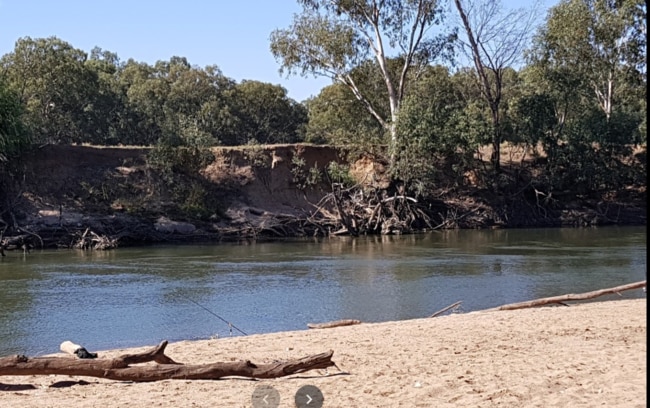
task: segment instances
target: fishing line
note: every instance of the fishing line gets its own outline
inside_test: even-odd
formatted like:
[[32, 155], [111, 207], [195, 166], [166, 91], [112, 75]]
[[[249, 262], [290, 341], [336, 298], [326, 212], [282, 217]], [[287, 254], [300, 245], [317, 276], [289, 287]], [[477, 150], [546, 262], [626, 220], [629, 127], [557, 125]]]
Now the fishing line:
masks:
[[207, 312], [216, 317], [225, 323], [229, 325], [231, 334], [232, 334], [232, 328], [236, 329], [238, 331], [242, 334], [246, 336], [247, 336], [247, 333], [246, 333], [240, 329], [230, 322], [226, 320], [217, 314], [192, 299], [188, 297], [185, 297], [185, 299], [193, 303]]

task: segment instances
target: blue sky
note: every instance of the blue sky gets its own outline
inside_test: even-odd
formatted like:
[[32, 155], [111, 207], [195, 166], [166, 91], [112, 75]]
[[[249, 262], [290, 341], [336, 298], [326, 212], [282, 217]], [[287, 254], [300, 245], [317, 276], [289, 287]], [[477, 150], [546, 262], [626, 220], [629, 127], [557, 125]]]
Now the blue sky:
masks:
[[226, 76], [239, 82], [245, 79], [278, 84], [286, 88], [290, 97], [298, 101], [317, 95], [321, 88], [331, 83], [330, 79], [293, 76], [287, 79], [278, 73], [279, 66], [269, 50], [269, 35], [275, 29], [289, 27], [294, 14], [301, 11], [296, 0], [223, 1], [191, 0], [178, 1], [162, 0], [114, 0], [109, 2], [86, 0], [0, 0], [0, 56], [13, 51], [16, 40], [23, 37], [41, 38], [55, 36], [86, 52], [96, 46], [115, 53], [124, 61], [130, 58], [151, 64], [175, 56], [186, 57], [191, 64], [200, 66], [217, 65]]

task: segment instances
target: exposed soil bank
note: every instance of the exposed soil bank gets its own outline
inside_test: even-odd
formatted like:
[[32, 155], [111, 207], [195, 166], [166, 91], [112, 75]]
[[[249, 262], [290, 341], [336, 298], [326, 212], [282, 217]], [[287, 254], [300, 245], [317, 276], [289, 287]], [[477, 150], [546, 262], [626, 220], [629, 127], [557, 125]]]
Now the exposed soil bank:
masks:
[[[89, 247], [102, 248], [168, 242], [180, 243], [275, 238], [286, 236], [307, 236], [327, 233], [326, 228], [317, 226], [313, 217], [322, 199], [332, 192], [331, 183], [324, 179], [309, 179], [311, 168], [323, 169], [333, 162], [348, 164], [342, 154], [332, 147], [304, 145], [277, 145], [251, 148], [214, 148], [212, 163], [193, 172], [183, 169], [166, 179], [147, 165], [148, 148], [107, 148], [83, 146], [45, 146], [29, 155], [24, 165], [22, 180], [4, 178], [5, 191], [0, 191], [5, 249], [14, 249], [25, 243], [35, 247]], [[534, 194], [498, 195], [477, 187], [469, 173], [464, 183], [442, 183], [434, 201], [416, 203], [434, 222], [425, 228], [497, 228], [626, 225], [646, 225], [646, 187], [616, 192], [600, 198], [588, 197], [564, 201], [558, 196], [550, 204]], [[358, 180], [380, 188], [388, 186], [382, 165], [366, 158], [350, 164], [351, 172]], [[336, 215], [336, 207], [324, 209]], [[512, 152], [503, 155], [512, 160]]]

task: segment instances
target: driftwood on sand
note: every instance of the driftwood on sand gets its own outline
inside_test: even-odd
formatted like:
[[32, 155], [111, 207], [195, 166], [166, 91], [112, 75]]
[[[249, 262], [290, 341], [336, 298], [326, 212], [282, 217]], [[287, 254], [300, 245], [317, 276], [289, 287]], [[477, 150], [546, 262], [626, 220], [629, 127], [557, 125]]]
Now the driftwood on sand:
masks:
[[[62, 375], [95, 377], [121, 381], [145, 382], [171, 379], [200, 380], [207, 379], [219, 379], [224, 377], [277, 378], [316, 369], [321, 369], [336, 366], [332, 359], [333, 351], [330, 351], [293, 360], [275, 362], [267, 364], [255, 364], [250, 361], [227, 362], [187, 365], [176, 362], [164, 354], [168, 341], [163, 341], [156, 347], [148, 351], [135, 354], [127, 354], [110, 359], [79, 359], [71, 357], [28, 357], [19, 355], [0, 358], [0, 376], [33, 375]], [[145, 362], [157, 362], [157, 365], [133, 366]]]
[[508, 304], [494, 308], [483, 310], [486, 311], [493, 311], [512, 310], [542, 306], [550, 304], [566, 304], [563, 302], [571, 301], [586, 300], [595, 298], [600, 296], [612, 294], [619, 294], [624, 291], [646, 287], [646, 280], [624, 285], [577, 294], [568, 294], [550, 297], [541, 298], [528, 301]]
[[458, 301], [436, 312], [429, 316], [431, 318], [436, 317], [450, 310], [458, 308], [462, 303], [462, 301]]

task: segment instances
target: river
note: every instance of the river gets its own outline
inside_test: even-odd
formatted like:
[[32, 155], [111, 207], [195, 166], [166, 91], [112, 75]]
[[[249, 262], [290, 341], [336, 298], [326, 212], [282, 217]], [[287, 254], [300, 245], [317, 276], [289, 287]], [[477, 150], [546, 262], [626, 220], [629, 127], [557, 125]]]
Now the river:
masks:
[[[14, 354], [39, 355], [56, 352], [61, 341], [71, 340], [92, 350], [154, 345], [165, 339], [171, 341], [306, 329], [307, 323], [351, 318], [372, 322], [425, 317], [457, 301], [463, 302], [458, 312], [467, 312], [542, 297], [595, 290], [646, 279], [646, 227], [609, 227], [584, 229], [457, 230], [404, 236], [291, 240], [267, 243], [137, 247], [101, 252], [58, 250], [7, 253], [0, 261], [0, 356]], [[624, 292], [622, 297], [645, 297], [643, 290]]]

